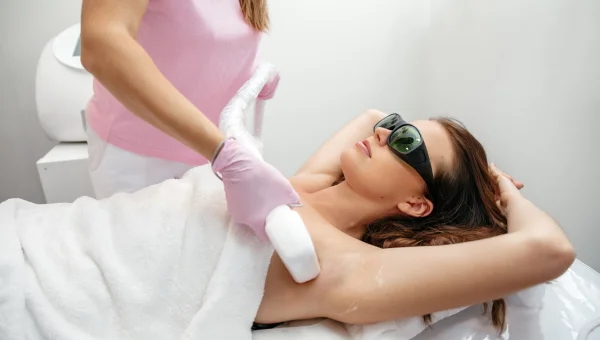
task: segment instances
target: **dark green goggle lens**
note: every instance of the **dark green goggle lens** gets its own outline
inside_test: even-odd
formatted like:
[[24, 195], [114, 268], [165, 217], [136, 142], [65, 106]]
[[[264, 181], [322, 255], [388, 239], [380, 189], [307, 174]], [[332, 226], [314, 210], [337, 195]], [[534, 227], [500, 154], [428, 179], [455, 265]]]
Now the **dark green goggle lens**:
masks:
[[389, 115], [380, 121], [375, 127], [376, 128], [382, 128], [390, 130], [392, 130], [399, 126], [402, 121], [401, 120], [398, 115]]
[[407, 125], [403, 126], [394, 132], [392, 134], [389, 138], [389, 143], [392, 148], [397, 151], [403, 154], [409, 153], [419, 147], [422, 143], [422, 139], [418, 131], [414, 127]]

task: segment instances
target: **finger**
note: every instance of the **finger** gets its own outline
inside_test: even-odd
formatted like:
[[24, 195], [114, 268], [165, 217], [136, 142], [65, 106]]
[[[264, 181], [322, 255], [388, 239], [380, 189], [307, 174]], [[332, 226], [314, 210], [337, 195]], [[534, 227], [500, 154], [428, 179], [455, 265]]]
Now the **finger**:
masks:
[[505, 172], [500, 169], [499, 169], [496, 167], [499, 172], [506, 177], [512, 181], [513, 179], [512, 177]]
[[503, 171], [499, 169], [498, 170], [499, 172], [510, 180], [512, 180], [511, 181], [516, 188], [517, 186], [517, 189], [521, 189], [525, 186], [524, 185], [521, 181], [516, 180], [510, 175]]
[[503, 212], [503, 208], [499, 199], [495, 201], [495, 203], [498, 208], [501, 212]]
[[503, 176], [499, 170], [496, 166], [496, 165], [492, 163], [489, 168], [491, 173], [496, 181], [499, 182]]
[[495, 175], [508, 180], [512, 182], [512, 178], [504, 172], [498, 168], [496, 164], [492, 163], [490, 166], [490, 168]]
[[517, 189], [520, 189], [524, 187], [524, 184], [520, 181], [514, 179], [513, 177], [501, 170], [499, 170], [499, 172], [509, 179], [514, 184]]
[[512, 180], [512, 181], [516, 188], [520, 190], [521, 189], [525, 186], [524, 185], [522, 182], [516, 180]]
[[510, 180], [500, 172], [494, 164], [492, 164], [490, 168], [493, 176], [494, 176], [496, 180], [500, 190], [500, 193], [505, 192], [518, 191], [514, 184], [513, 184], [511, 180]]
[[516, 197], [521, 195], [520, 192], [510, 179], [508, 179], [493, 163], [490, 167], [490, 171], [495, 178], [499, 189], [499, 198], [497, 194], [496, 200], [498, 200], [499, 207], [504, 215], [509, 200], [511, 200], [511, 197]]

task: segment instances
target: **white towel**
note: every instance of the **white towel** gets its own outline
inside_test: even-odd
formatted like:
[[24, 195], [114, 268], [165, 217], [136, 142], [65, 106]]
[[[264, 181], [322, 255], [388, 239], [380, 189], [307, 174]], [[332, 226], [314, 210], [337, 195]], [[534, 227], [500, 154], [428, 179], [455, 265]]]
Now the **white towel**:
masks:
[[212, 174], [209, 165], [191, 170], [182, 180], [171, 180], [131, 194], [119, 194], [102, 201], [82, 198], [71, 204], [38, 205], [15, 199], [0, 204], [0, 340], [41, 339], [161, 339], [252, 339], [251, 326], [261, 301], [272, 248], [259, 240], [246, 228], [230, 225], [221, 182]]

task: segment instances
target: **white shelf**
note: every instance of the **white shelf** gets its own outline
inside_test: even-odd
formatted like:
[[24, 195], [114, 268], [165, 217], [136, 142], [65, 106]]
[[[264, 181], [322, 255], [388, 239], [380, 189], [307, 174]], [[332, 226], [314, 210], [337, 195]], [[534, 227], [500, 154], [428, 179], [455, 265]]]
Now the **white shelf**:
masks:
[[84, 196], [94, 197], [88, 169], [88, 158], [87, 143], [60, 143], [53, 148], [43, 157], [36, 162], [42, 186], [47, 203], [69, 203], [74, 201], [78, 198]]

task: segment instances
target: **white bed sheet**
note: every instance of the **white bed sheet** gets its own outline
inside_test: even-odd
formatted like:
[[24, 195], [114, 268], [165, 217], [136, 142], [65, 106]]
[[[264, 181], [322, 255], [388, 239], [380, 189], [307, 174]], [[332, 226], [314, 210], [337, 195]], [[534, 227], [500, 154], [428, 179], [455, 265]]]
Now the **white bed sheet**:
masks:
[[[551, 340], [600, 340], [600, 327], [594, 329], [593, 325], [600, 319], [600, 274], [577, 259], [569, 270], [557, 280], [547, 284], [542, 306], [529, 306], [525, 303], [510, 298], [507, 302], [507, 327], [501, 335], [491, 325], [489, 316], [482, 316], [482, 306], [473, 306], [455, 315], [439, 321], [411, 340], [492, 340], [496, 339]], [[255, 331], [253, 336], [254, 340], [292, 340], [303, 339], [346, 340], [353, 339], [342, 324], [329, 320], [323, 319], [295, 322], [275, 329]], [[392, 334], [378, 338], [378, 340], [388, 339], [405, 340]]]

